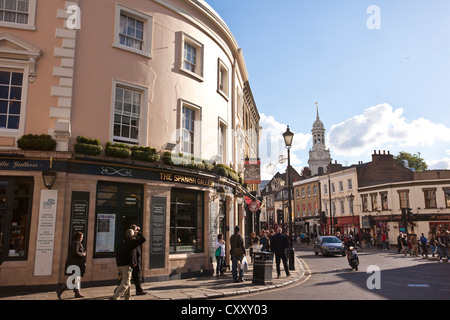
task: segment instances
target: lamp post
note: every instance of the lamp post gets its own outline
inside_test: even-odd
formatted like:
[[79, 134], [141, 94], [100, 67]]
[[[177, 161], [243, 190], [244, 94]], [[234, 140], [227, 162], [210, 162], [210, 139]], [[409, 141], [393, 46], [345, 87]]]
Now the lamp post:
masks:
[[286, 173], [288, 188], [288, 202], [289, 222], [289, 226], [290, 246], [288, 250], [289, 270], [295, 270], [294, 252], [293, 245], [292, 222], [292, 215], [291, 192], [291, 188], [290, 165], [290, 149], [292, 145], [292, 141], [293, 139], [294, 133], [290, 131], [289, 126], [288, 126], [286, 131], [283, 135], [286, 148], [287, 148], [288, 160], [288, 164]]
[[350, 201], [349, 206], [350, 206], [350, 210], [352, 214], [352, 222], [353, 232], [353, 236], [355, 236], [355, 218], [353, 206], [355, 197], [353, 194], [351, 194], [348, 197]]

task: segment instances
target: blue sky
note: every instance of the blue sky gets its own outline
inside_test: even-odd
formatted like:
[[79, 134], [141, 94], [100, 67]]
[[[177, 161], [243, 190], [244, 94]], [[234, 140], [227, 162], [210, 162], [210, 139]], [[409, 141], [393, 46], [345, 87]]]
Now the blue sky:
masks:
[[[315, 102], [319, 104], [320, 116], [327, 130], [326, 146], [330, 149], [332, 158], [345, 165], [370, 161], [373, 150], [389, 150], [393, 155], [401, 152], [420, 153], [431, 169], [450, 169], [450, 0], [425, 0], [338, 0], [205, 0], [227, 24], [243, 51], [255, 100], [260, 113], [263, 130], [260, 152], [263, 179], [270, 179], [271, 175], [264, 170], [267, 163], [276, 162], [279, 154], [286, 154], [281, 135], [288, 125], [295, 132], [291, 163], [299, 170], [308, 164], [308, 152], [312, 145], [311, 129], [316, 116]], [[372, 4], [378, 7], [379, 15], [368, 9]], [[379, 29], [369, 29], [368, 24], [378, 23]], [[280, 164], [276, 169], [281, 172], [285, 168]]]

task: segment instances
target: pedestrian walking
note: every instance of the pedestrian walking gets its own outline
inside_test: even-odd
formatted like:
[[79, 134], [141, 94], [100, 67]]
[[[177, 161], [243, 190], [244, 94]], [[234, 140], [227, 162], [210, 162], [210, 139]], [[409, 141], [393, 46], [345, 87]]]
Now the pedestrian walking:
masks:
[[223, 270], [225, 266], [225, 242], [222, 234], [218, 234], [217, 239], [215, 243], [215, 250], [216, 248], [215, 255], [217, 263], [216, 270], [216, 275], [217, 277], [225, 275]]
[[[80, 278], [84, 276], [86, 269], [86, 253], [82, 244], [83, 239], [84, 235], [80, 232], [75, 232], [72, 237], [72, 240], [68, 252], [67, 258], [65, 264], [65, 272], [64, 270], [66, 276], [72, 276], [74, 273], [69, 273], [68, 268], [72, 266], [78, 267], [80, 272], [79, 275], [75, 277], [74, 283], [74, 290], [75, 298], [81, 298], [85, 297], [80, 294], [80, 286], [81, 280]], [[63, 292], [68, 289], [67, 281], [56, 291], [58, 299], [60, 299]]]
[[431, 234], [431, 236], [429, 240], [429, 244], [432, 251], [432, 257], [435, 257], [437, 243], [436, 245], [436, 241], [437, 242], [434, 234]]
[[280, 266], [280, 262], [282, 261], [287, 278], [290, 276], [289, 268], [288, 267], [286, 254], [286, 250], [289, 246], [289, 240], [287, 236], [282, 233], [282, 229], [279, 227], [276, 234], [272, 236], [271, 243], [271, 247], [272, 253], [273, 251], [275, 255], [277, 278], [280, 278], [281, 274]]
[[[142, 245], [138, 245], [134, 250], [135, 250], [134, 257], [135, 260], [133, 265], [132, 278], [136, 288], [136, 295], [145, 295], [147, 292], [144, 291], [142, 287], [142, 278], [143, 280], [142, 271]], [[131, 229], [135, 232], [139, 233], [141, 228], [136, 225], [131, 225]]]
[[419, 251], [419, 241], [416, 234], [413, 234], [411, 238], [411, 256], [413, 256], [418, 257]]
[[386, 232], [383, 232], [381, 236], [381, 242], [383, 250], [387, 250], [387, 236]]
[[408, 244], [407, 235], [405, 234], [403, 234], [401, 239], [402, 249], [405, 256], [407, 255], [408, 249]]
[[443, 262], [442, 258], [446, 255], [447, 261], [449, 260], [448, 253], [449, 240], [447, 234], [446, 230], [444, 230], [440, 232], [440, 234], [437, 239], [437, 245], [439, 249], [439, 261], [442, 262]]
[[115, 291], [113, 296], [109, 299], [116, 300], [123, 296], [125, 300], [131, 300], [131, 282], [133, 267], [137, 263], [136, 258], [136, 248], [146, 241], [146, 239], [140, 231], [135, 231], [131, 229], [127, 229], [125, 236], [125, 239], [118, 246], [116, 252], [116, 262], [118, 269], [120, 275], [122, 280], [119, 286]]
[[398, 252], [396, 253], [400, 253], [402, 249], [402, 233], [400, 232], [397, 238], [397, 239]]
[[259, 243], [261, 247], [261, 251], [266, 251], [266, 252], [270, 250], [270, 240], [268, 236], [268, 232], [265, 231], [267, 230], [261, 229], [260, 233], [259, 242]]
[[230, 238], [230, 251], [232, 263], [232, 270], [233, 282], [244, 282], [243, 276], [244, 272], [243, 268], [239, 268], [239, 273], [238, 270], [238, 262], [241, 266], [242, 260], [245, 255], [245, 250], [243, 238], [240, 234], [240, 226], [235, 226], [234, 230], [234, 234]]
[[428, 257], [428, 251], [427, 247], [428, 245], [428, 241], [426, 237], [425, 237], [423, 233], [422, 233], [420, 238], [420, 242], [422, 249], [422, 258], [425, 254], [425, 257]]

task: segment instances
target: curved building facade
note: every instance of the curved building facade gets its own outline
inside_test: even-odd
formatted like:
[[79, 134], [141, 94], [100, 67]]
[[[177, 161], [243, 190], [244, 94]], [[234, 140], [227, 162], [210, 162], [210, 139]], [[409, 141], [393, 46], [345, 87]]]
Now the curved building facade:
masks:
[[[130, 224], [139, 224], [148, 240], [143, 246], [143, 277], [163, 280], [212, 272], [215, 263], [213, 244], [218, 232], [229, 238], [235, 224], [245, 228], [251, 218], [246, 212], [245, 196], [258, 189], [254, 176], [246, 185], [243, 172], [248, 159], [258, 159], [259, 114], [251, 91], [243, 54], [231, 32], [216, 12], [202, 0], [134, 0], [14, 1], [0, 2], [0, 191], [4, 205], [1, 212], [0, 287], [35, 286], [51, 286], [65, 281], [64, 266], [71, 235], [78, 230], [85, 234], [84, 244], [87, 250], [87, 270], [82, 282], [96, 285], [116, 281], [115, 248]], [[25, 150], [18, 139], [27, 134], [48, 134], [57, 144], [51, 151]], [[49, 170], [56, 172], [56, 179], [50, 188], [45, 186], [42, 173]], [[102, 151], [98, 154], [86, 152], [86, 144], [96, 140]], [[150, 157], [137, 156], [139, 150], [148, 152]]]

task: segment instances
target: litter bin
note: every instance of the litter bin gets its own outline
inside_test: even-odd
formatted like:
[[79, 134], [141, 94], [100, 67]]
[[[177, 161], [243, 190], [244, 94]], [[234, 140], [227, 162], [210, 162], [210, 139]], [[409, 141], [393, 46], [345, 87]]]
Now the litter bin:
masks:
[[273, 253], [261, 251], [262, 252], [254, 252], [253, 267], [253, 277], [252, 284], [259, 284], [263, 285], [272, 283], [272, 279], [273, 257]]

